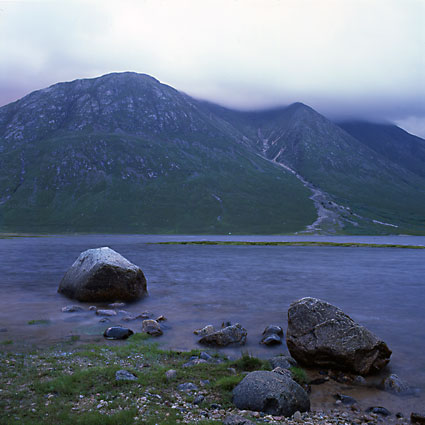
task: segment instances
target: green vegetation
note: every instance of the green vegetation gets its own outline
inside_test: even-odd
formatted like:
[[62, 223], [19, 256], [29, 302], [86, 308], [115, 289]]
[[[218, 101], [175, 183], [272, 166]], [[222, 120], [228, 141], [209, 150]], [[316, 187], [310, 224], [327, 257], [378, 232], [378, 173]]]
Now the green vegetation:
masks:
[[295, 367], [295, 366], [290, 368], [290, 371], [294, 380], [301, 385], [308, 384], [309, 381], [305, 370], [299, 367]]
[[[200, 351], [181, 352], [160, 350], [146, 334], [135, 334], [127, 340], [113, 343], [76, 345], [71, 341], [56, 347], [30, 352], [26, 354], [8, 351], [0, 352], [0, 377], [3, 383], [0, 393], [0, 423], [7, 425], [53, 425], [64, 423], [91, 425], [98, 424], [143, 424], [150, 425], [159, 424], [170, 425], [179, 423], [211, 425], [221, 423], [223, 414], [210, 405], [218, 404], [224, 409], [231, 407], [231, 391], [243, 378], [245, 371], [270, 367], [266, 362], [245, 354], [238, 360], [232, 362], [215, 356], [215, 362], [202, 363], [191, 367], [182, 367], [193, 356], [198, 356]], [[200, 405], [194, 405], [195, 394], [179, 391], [177, 385], [189, 382], [197, 385], [199, 389], [196, 394], [203, 394], [205, 398]], [[123, 369], [134, 374], [138, 379], [116, 381], [115, 376], [116, 372]], [[177, 371], [176, 378], [167, 381], [165, 373], [169, 368]]]
[[353, 243], [326, 242], [314, 241], [300, 241], [278, 242], [261, 242], [239, 241], [173, 241], [171, 242], [159, 242], [155, 244], [165, 244], [171, 245], [175, 244], [180, 245], [227, 245], [231, 246], [233, 245], [237, 246], [241, 245], [250, 246], [307, 246], [342, 247], [378, 248], [392, 248], [415, 249], [425, 249], [425, 246], [419, 245], [384, 244]]
[[44, 319], [36, 319], [28, 321], [28, 325], [46, 325], [50, 324], [50, 320]]

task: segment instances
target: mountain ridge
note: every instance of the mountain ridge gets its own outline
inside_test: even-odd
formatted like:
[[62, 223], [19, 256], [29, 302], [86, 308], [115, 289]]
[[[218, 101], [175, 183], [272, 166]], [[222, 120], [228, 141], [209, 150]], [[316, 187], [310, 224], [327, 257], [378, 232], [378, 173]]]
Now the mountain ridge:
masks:
[[[394, 161], [363, 126], [360, 137], [351, 126], [337, 125], [307, 105], [298, 102], [284, 107], [258, 111], [237, 111], [190, 97], [146, 74], [128, 72], [107, 74], [101, 77], [56, 84], [28, 95], [0, 109], [0, 231], [29, 230], [44, 231], [98, 231], [157, 233], [283, 233], [301, 231], [332, 233], [384, 233], [388, 232], [423, 233], [425, 205], [425, 178], [418, 170], [421, 159], [414, 161], [412, 153], [406, 152], [402, 160]], [[412, 135], [404, 134], [383, 141], [395, 151]], [[415, 145], [422, 146], [419, 137]], [[125, 209], [132, 213], [126, 218]]]

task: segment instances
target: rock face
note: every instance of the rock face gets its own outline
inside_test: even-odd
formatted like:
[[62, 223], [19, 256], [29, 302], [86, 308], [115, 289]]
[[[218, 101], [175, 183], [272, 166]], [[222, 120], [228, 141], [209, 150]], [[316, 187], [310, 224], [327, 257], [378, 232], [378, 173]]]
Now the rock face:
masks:
[[304, 298], [291, 304], [288, 313], [287, 346], [292, 356], [299, 362], [311, 366], [348, 370], [357, 374], [364, 375], [382, 369], [389, 361], [391, 352], [385, 343], [364, 327], [356, 323], [340, 309], [326, 302], [313, 298]]
[[307, 394], [304, 389], [288, 376], [268, 371], [256, 371], [250, 373], [237, 385], [233, 391], [233, 402], [238, 409], [258, 411], [273, 415], [278, 415], [291, 416], [297, 411], [308, 411], [310, 408], [310, 402]]
[[199, 343], [207, 345], [226, 346], [232, 344], [236, 344], [241, 345], [245, 344], [246, 340], [247, 332], [239, 323], [234, 325], [228, 326], [215, 332], [207, 334], [200, 339]]
[[101, 248], [91, 249], [83, 252], [66, 273], [59, 285], [58, 292], [80, 301], [93, 301], [97, 302], [121, 300], [126, 301], [136, 300], [148, 294], [145, 276], [140, 268], [133, 264], [116, 252], [106, 246]]

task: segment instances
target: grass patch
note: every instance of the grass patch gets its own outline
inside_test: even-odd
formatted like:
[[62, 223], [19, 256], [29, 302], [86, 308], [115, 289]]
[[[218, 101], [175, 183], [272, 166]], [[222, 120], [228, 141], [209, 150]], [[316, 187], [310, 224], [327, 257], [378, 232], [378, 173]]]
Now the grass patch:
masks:
[[270, 365], [268, 361], [262, 360], [247, 353], [243, 353], [241, 357], [237, 360], [232, 363], [233, 367], [240, 371], [245, 371], [266, 370], [270, 370]]
[[13, 344], [13, 340], [5, 340], [0, 343], [3, 345], [11, 345]]
[[329, 247], [374, 248], [391, 248], [414, 249], [425, 249], [425, 246], [421, 245], [412, 245], [390, 244], [379, 244], [357, 243], [328, 242], [312, 241], [300, 241], [278, 242], [263, 242], [241, 241], [173, 241], [169, 242], [158, 242], [153, 244], [176, 245], [218, 245], [241, 246], [239, 245], [248, 246], [312, 246]]
[[28, 325], [47, 325], [51, 323], [50, 320], [44, 319], [34, 319], [36, 320], [32, 320], [28, 321]]
[[[150, 337], [143, 334], [136, 334], [119, 345], [105, 345], [86, 344], [71, 347], [68, 341], [59, 346], [23, 354], [8, 352], [0, 353], [0, 375], [4, 384], [0, 393], [0, 424], [46, 425], [67, 424], [136, 424], [153, 425], [158, 424], [171, 425], [179, 423], [212, 425], [222, 422], [210, 420], [213, 410], [210, 404], [219, 404], [225, 408], [231, 407], [231, 391], [243, 377], [242, 373], [236, 376], [228, 369], [236, 364], [223, 358], [210, 363], [203, 363], [190, 367], [182, 367], [193, 356], [199, 356], [200, 350], [184, 352], [160, 350]], [[192, 403], [197, 393], [187, 394], [178, 390], [178, 384], [193, 382], [205, 396], [205, 400], [200, 407]], [[245, 355], [243, 360], [236, 363], [239, 368], [253, 368], [264, 365], [258, 359]], [[131, 372], [138, 378], [133, 381], [116, 381], [115, 373], [122, 369]], [[174, 380], [168, 381], [164, 372], [174, 368], [178, 373]]]
[[308, 384], [309, 380], [305, 371], [305, 370], [299, 367], [294, 366], [289, 369], [291, 373], [293, 378], [297, 383], [301, 385]]
[[226, 376], [221, 378], [216, 381], [215, 386], [221, 389], [222, 390], [230, 392], [231, 391], [241, 382], [244, 377], [244, 375], [235, 375], [231, 376]]

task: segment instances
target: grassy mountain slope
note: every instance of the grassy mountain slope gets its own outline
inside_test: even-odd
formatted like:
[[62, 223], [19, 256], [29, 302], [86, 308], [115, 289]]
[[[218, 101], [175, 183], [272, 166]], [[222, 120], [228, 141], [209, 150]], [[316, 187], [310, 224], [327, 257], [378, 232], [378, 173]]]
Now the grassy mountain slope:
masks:
[[[421, 163], [425, 165], [425, 159], [418, 155], [416, 162], [410, 160], [412, 153], [404, 153], [404, 143], [395, 137], [391, 138], [392, 154], [385, 148], [378, 150], [371, 141], [376, 140], [376, 135], [365, 130], [365, 134], [371, 140], [368, 144], [354, 137], [309, 107], [300, 103], [296, 103], [286, 108], [281, 108], [268, 111], [237, 113], [220, 109], [215, 110], [224, 118], [233, 119], [239, 129], [259, 153], [269, 160], [289, 166], [313, 185], [328, 193], [333, 201], [348, 207], [371, 223], [365, 230], [372, 232], [385, 232], [391, 230], [387, 228], [376, 229], [373, 220], [397, 225], [400, 232], [423, 232], [425, 227], [425, 180], [419, 171]], [[422, 144], [421, 140], [409, 135], [412, 151], [421, 153]], [[359, 228], [353, 229], [349, 223], [345, 223], [345, 231], [362, 232]], [[392, 133], [406, 133], [396, 127]], [[399, 155], [400, 161], [393, 161], [391, 157]]]
[[394, 125], [388, 124], [381, 124], [366, 122], [352, 121], [354, 122], [345, 122], [339, 123], [339, 126], [358, 140], [381, 155], [387, 158], [393, 162], [422, 177], [425, 177], [425, 140], [410, 134], [404, 130]]
[[1, 149], [0, 168], [0, 231], [50, 232], [76, 231], [85, 232], [198, 233], [279, 233], [299, 231], [315, 219], [315, 210], [308, 191], [295, 177], [262, 159], [234, 140], [229, 124], [216, 117], [209, 117], [189, 98], [149, 77], [128, 73], [62, 84], [34, 93], [19, 101], [0, 109]]

